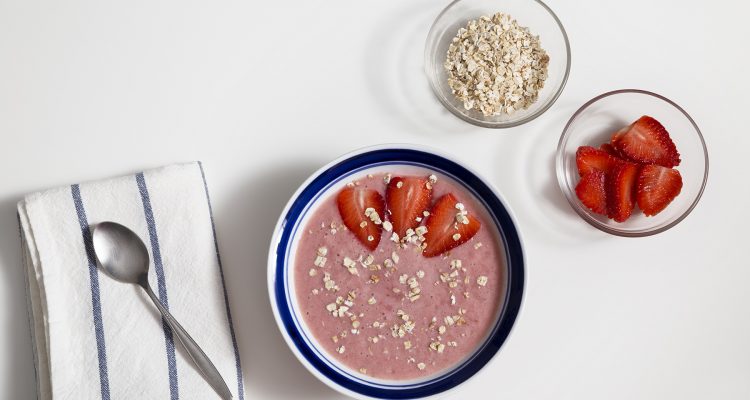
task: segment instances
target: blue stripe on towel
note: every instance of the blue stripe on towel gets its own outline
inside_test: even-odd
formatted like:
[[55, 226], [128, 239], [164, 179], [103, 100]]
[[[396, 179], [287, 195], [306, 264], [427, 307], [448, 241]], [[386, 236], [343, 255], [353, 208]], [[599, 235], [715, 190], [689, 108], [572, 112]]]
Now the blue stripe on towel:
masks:
[[[154, 216], [148, 190], [143, 173], [139, 173], [135, 175], [142, 201], [149, 234], [155, 271], [156, 273], [159, 299], [165, 308], [169, 309], [166, 285], [164, 271]], [[179, 396], [176, 363], [174, 339], [172, 330], [162, 317], [163, 328], [165, 339], [171, 400], [178, 400]]]
[[77, 214], [82, 234], [82, 237], [88, 262], [91, 292], [93, 320], [97, 349], [101, 398], [104, 400], [110, 400], [110, 392], [108, 376], [107, 359], [100, 296], [100, 292], [96, 260], [93, 247], [92, 236], [83, 204], [79, 185], [71, 185], [72, 197]]
[[215, 248], [219, 269], [223, 290], [224, 299], [228, 322], [234, 352], [236, 367], [239, 400], [244, 400], [244, 391], [241, 365], [238, 348], [231, 315], [223, 270], [218, 244], [210, 197], [203, 167], [201, 162], [198, 162], [205, 190], [209, 214], [211, 222], [213, 236]]

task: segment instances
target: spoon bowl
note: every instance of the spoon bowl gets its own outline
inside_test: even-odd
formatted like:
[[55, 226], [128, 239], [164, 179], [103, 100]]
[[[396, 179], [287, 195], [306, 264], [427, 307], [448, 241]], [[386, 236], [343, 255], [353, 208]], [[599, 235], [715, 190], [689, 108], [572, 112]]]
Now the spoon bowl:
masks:
[[96, 258], [103, 272], [114, 279], [125, 283], [142, 284], [147, 278], [150, 263], [148, 251], [145, 245], [135, 232], [120, 224], [113, 222], [102, 222], [94, 227], [92, 237]]

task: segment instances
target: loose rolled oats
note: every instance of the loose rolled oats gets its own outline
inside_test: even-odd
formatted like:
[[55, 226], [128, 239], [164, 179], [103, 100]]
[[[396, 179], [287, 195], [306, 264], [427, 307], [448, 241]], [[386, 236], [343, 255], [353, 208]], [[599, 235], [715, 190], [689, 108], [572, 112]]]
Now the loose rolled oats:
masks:
[[466, 110], [474, 109], [481, 112], [486, 116], [509, 115], [519, 110], [527, 108], [536, 101], [547, 77], [549, 57], [541, 46], [539, 37], [531, 34], [528, 28], [519, 26], [515, 19], [505, 13], [497, 13], [491, 16], [485, 16], [469, 21], [465, 27], [460, 28], [449, 46], [444, 67], [448, 75], [448, 83], [454, 95], [463, 103]]
[[343, 264], [343, 266], [347, 269], [350, 274], [355, 275], [359, 275], [356, 262], [349, 257], [344, 257]]

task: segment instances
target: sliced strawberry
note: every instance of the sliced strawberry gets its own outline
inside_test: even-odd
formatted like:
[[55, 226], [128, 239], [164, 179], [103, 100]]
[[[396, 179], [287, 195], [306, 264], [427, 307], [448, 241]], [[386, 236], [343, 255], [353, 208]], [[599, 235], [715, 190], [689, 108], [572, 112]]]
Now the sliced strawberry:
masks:
[[465, 215], [460, 214], [461, 210], [455, 206], [460, 203], [453, 194], [449, 193], [439, 198], [433, 206], [425, 224], [427, 231], [424, 235], [426, 247], [423, 253], [424, 257], [432, 257], [440, 255], [468, 241], [479, 231], [481, 224], [470, 212]]
[[683, 184], [681, 176], [677, 170], [656, 165], [646, 165], [641, 168], [638, 179], [636, 196], [638, 205], [645, 215], [650, 216], [656, 215], [669, 205], [672, 201], [680, 192]]
[[606, 176], [603, 172], [595, 170], [583, 176], [579, 182], [575, 189], [577, 195], [583, 204], [594, 212], [600, 214], [607, 214], [607, 209], [605, 183]]
[[618, 222], [623, 222], [629, 218], [635, 205], [635, 189], [638, 177], [639, 165], [623, 161], [613, 168], [608, 177], [606, 186], [607, 206], [607, 216]]
[[680, 164], [680, 156], [675, 145], [664, 126], [655, 119], [648, 116], [643, 116], [632, 124], [622, 129], [614, 134], [611, 141], [612, 146], [624, 157], [635, 162], [650, 164], [658, 164], [670, 168]]
[[619, 162], [619, 160], [606, 152], [590, 146], [580, 146], [576, 153], [576, 161], [580, 177], [583, 176], [593, 171], [599, 171], [607, 173]]
[[[338, 209], [344, 223], [348, 230], [354, 234], [364, 246], [371, 250], [375, 250], [380, 242], [382, 230], [382, 218], [384, 218], [385, 207], [385, 203], [382, 196], [376, 190], [357, 187], [346, 187], [339, 194], [337, 198]], [[366, 215], [368, 208], [372, 208], [377, 214], [377, 219], [371, 215]], [[373, 221], [374, 218], [379, 221]]]
[[609, 154], [615, 157], [620, 157], [619, 155], [613, 146], [609, 143], [604, 143], [600, 146], [600, 150], [604, 151]]
[[428, 179], [417, 177], [395, 177], [390, 180], [386, 190], [386, 198], [387, 208], [389, 212], [389, 219], [393, 226], [393, 231], [403, 238], [408, 228], [415, 228], [420, 222], [416, 218], [422, 218], [424, 211], [428, 211], [432, 196], [432, 191]]

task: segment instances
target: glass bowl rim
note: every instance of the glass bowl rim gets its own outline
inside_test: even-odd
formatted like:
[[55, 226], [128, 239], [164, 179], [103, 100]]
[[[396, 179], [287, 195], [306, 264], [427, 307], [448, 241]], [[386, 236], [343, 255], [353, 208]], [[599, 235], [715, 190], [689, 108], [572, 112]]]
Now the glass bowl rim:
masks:
[[[625, 237], [646, 237], [663, 232], [673, 227], [686, 218], [697, 205], [705, 190], [709, 171], [709, 163], [708, 150], [702, 132], [691, 116], [678, 104], [666, 97], [647, 90], [629, 88], [609, 91], [596, 96], [585, 103], [573, 113], [563, 129], [556, 152], [555, 162], [557, 179], [560, 188], [570, 205], [587, 223], [609, 234]], [[682, 113], [692, 126], [697, 134], [700, 141], [703, 152], [705, 167], [700, 189], [689, 207], [680, 215], [672, 221], [665, 225], [660, 227], [636, 232], [619, 229], [608, 226], [596, 220], [581, 206], [573, 195], [573, 191], [568, 188], [564, 171], [564, 165], [565, 161], [564, 148], [569, 138], [569, 129], [574, 121], [590, 106], [602, 99], [621, 94], [638, 94], [652, 96], [667, 103]]]
[[477, 126], [494, 129], [503, 129], [515, 127], [529, 122], [537, 118], [547, 111], [558, 99], [561, 95], [566, 85], [569, 78], [571, 67], [571, 51], [569, 39], [566, 31], [561, 21], [548, 5], [540, 0], [531, 0], [539, 5], [548, 12], [556, 23], [559, 29], [565, 44], [566, 52], [566, 62], [565, 71], [562, 80], [552, 98], [545, 104], [534, 112], [521, 119], [499, 122], [491, 122], [480, 119], [474, 119], [462, 113], [448, 101], [445, 97], [441, 95], [435, 74], [428, 69], [433, 60], [430, 54], [430, 44], [431, 40], [436, 33], [436, 28], [437, 24], [445, 15], [448, 11], [458, 3], [465, 0], [452, 0], [438, 15], [433, 22], [428, 33], [425, 43], [424, 58], [424, 68], [433, 92], [440, 102], [446, 109], [459, 118], [464, 121]]

